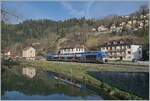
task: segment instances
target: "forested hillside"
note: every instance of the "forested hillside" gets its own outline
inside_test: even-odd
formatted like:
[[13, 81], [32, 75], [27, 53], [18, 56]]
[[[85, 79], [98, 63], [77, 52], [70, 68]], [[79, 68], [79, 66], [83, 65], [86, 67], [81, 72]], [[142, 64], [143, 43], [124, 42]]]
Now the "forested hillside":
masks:
[[[137, 11], [136, 12], [129, 15], [129, 18], [125, 18], [120, 16], [114, 15], [108, 16], [102, 19], [86, 19], [85, 17], [79, 18], [81, 19], [74, 18], [62, 21], [54, 21], [46, 19], [38, 20], [28, 20], [18, 24], [7, 24], [4, 22], [1, 23], [2, 30], [1, 39], [2, 50], [6, 48], [9, 48], [17, 53], [21, 52], [22, 49], [27, 46], [31, 45], [35, 47], [36, 47], [38, 55], [42, 55], [47, 53], [50, 52], [57, 52], [59, 48], [67, 46], [72, 46], [76, 44], [81, 44], [86, 46], [88, 50], [99, 50], [99, 46], [104, 43], [110, 40], [114, 40], [126, 38], [132, 39], [135, 43], [144, 45], [144, 47], [147, 47], [149, 43], [148, 33], [149, 29], [149, 25], [146, 25], [145, 21], [147, 21], [149, 17], [142, 19], [144, 18], [140, 18], [142, 14], [144, 16], [148, 15], [148, 11], [149, 10], [145, 9], [142, 11], [141, 9]], [[120, 32], [110, 32], [103, 34], [104, 33], [98, 31], [97, 28], [102, 25], [105, 25], [106, 28], [110, 30], [112, 26], [116, 25], [116, 29], [122, 22], [134, 21], [134, 20], [139, 21], [143, 21], [143, 25], [142, 28], [138, 28], [138, 25], [137, 27], [132, 24], [130, 30], [127, 26], [127, 24], [123, 26], [122, 27], [122, 31]], [[93, 28], [97, 29], [94, 31], [92, 31], [92, 27]], [[133, 20], [133, 18], [135, 17], [137, 18]], [[146, 51], [149, 48], [145, 48]], [[137, 30], [132, 30], [135, 29]]]

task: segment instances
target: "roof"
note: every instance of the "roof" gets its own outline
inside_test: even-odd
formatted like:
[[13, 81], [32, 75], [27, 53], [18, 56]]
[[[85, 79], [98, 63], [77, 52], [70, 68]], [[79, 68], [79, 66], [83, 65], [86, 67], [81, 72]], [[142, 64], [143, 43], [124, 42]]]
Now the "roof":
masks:
[[33, 48], [34, 50], [34, 47], [30, 46], [26, 47], [22, 50], [28, 50], [29, 48]]
[[5, 48], [7, 49], [3, 49], [2, 52], [3, 53], [13, 52], [12, 51], [10, 48]]
[[70, 42], [68, 45], [68, 43], [64, 43], [63, 46], [62, 44], [60, 49], [67, 49], [80, 48], [85, 48], [85, 46], [81, 44], [77, 43]]
[[[134, 40], [128, 39], [122, 39], [118, 40], [112, 40], [103, 44], [102, 46], [101, 44], [101, 47], [108, 46], [112, 46], [125, 45], [129, 45], [136, 44], [132, 41]], [[114, 44], [114, 42], [115, 42], [115, 43]]]

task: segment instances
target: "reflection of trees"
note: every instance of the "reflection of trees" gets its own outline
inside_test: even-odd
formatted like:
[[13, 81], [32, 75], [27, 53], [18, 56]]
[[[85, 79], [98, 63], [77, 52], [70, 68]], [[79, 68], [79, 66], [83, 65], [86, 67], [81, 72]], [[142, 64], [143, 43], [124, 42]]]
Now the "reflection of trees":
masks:
[[[79, 88], [73, 87], [72, 87], [69, 85], [65, 85], [61, 83], [57, 84], [59, 83], [57, 81], [53, 79], [49, 79], [44, 72], [37, 73], [36, 77], [35, 77], [32, 79], [27, 78], [23, 77], [23, 75], [16, 73], [11, 72], [13, 71], [8, 70], [2, 77], [2, 91], [3, 93], [1, 94], [4, 94], [4, 91], [18, 91], [23, 93], [27, 95], [50, 95], [56, 93], [64, 93], [65, 95], [72, 96], [82, 96], [82, 97], [87, 95], [90, 93], [83, 91], [82, 92]], [[74, 93], [70, 93], [72, 92], [72, 89]], [[57, 86], [58, 85], [60, 86]]]

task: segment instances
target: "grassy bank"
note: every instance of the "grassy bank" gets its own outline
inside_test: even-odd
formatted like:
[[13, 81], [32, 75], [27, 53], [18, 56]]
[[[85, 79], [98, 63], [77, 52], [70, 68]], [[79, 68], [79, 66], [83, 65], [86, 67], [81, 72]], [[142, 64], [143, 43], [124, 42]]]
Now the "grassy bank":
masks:
[[71, 63], [60, 62], [42, 61], [27, 61], [29, 62], [25, 61], [27, 62], [22, 62], [22, 65], [27, 66], [35, 67], [35, 68], [44, 70], [51, 71], [63, 74], [67, 76], [73, 77], [74, 78], [80, 81], [87, 86], [97, 92], [99, 92], [101, 91], [112, 97], [114, 99], [143, 99], [139, 97], [134, 95], [127, 92], [122, 91], [105, 83], [100, 81], [88, 74], [89, 71], [116, 71], [121, 72], [119, 71], [128, 72], [139, 72], [143, 71], [143, 73], [145, 69], [142, 70], [140, 67], [133, 67], [127, 66], [129, 67], [123, 66], [112, 65], [100, 64], [102, 65], [96, 64], [89, 64]]

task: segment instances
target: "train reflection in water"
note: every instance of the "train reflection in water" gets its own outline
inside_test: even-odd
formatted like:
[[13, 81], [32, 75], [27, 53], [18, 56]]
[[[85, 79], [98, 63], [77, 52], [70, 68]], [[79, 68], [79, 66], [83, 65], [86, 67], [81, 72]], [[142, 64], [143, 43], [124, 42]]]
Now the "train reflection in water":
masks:
[[68, 54], [70, 53], [66, 54], [48, 54], [47, 56], [47, 60], [50, 61], [61, 61], [76, 62], [86, 62], [99, 63], [103, 63], [107, 62], [107, 56], [108, 58], [107, 52], [97, 51], [88, 51], [90, 52], [76, 53], [70, 54], [72, 53]]

